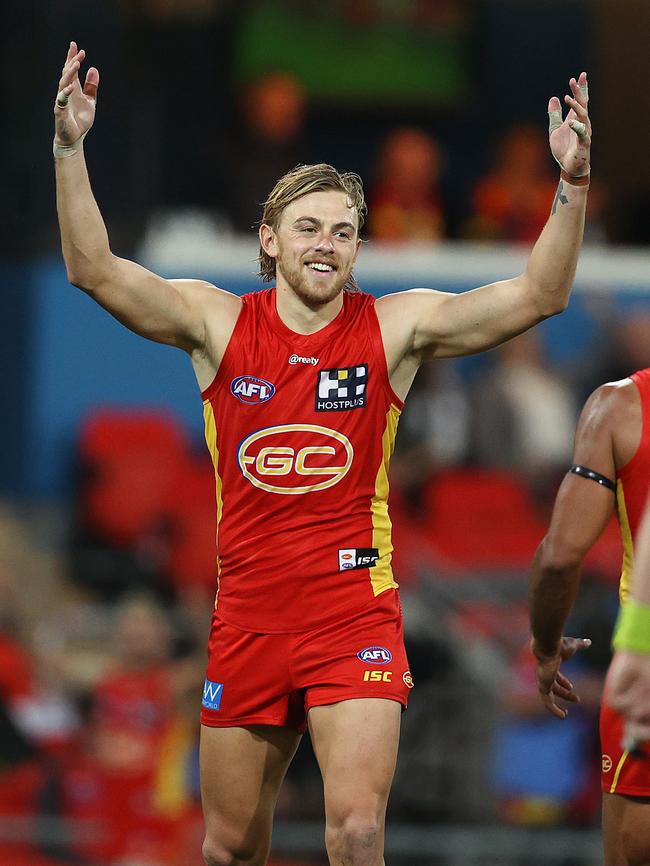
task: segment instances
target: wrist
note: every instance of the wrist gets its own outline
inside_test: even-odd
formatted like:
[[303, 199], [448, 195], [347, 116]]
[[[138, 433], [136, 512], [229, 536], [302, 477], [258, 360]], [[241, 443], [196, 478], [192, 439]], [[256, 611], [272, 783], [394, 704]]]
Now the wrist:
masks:
[[546, 643], [541, 642], [534, 638], [531, 640], [531, 650], [536, 659], [540, 661], [546, 661], [557, 657], [560, 653], [561, 641], [559, 640], [554, 642]]
[[639, 602], [631, 598], [622, 603], [615, 628], [612, 644], [615, 650], [623, 650], [650, 655], [650, 606]]
[[71, 144], [67, 145], [59, 143], [55, 138], [53, 142], [53, 155], [55, 159], [65, 158], [73, 155], [83, 149], [83, 143], [88, 131], [85, 131], [76, 141]]
[[590, 171], [588, 170], [585, 174], [578, 176], [572, 175], [563, 168], [561, 166], [560, 176], [561, 180], [573, 186], [589, 186], [590, 180]]

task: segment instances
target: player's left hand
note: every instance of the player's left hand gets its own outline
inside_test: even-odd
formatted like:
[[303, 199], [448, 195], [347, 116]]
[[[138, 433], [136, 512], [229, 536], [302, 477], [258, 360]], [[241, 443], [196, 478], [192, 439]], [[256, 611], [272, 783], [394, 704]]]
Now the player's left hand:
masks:
[[565, 95], [564, 100], [569, 109], [567, 116], [562, 121], [562, 109], [560, 101], [557, 97], [552, 97], [548, 103], [549, 125], [549, 138], [551, 151], [556, 160], [568, 174], [577, 177], [587, 175], [590, 170], [590, 152], [592, 129], [588, 113], [588, 85], [586, 72], [582, 72], [577, 80], [573, 77], [568, 81], [572, 95]]
[[531, 645], [531, 649], [536, 659], [536, 678], [541, 699], [543, 704], [550, 713], [561, 719], [567, 718], [568, 710], [558, 705], [555, 699], [560, 698], [565, 701], [578, 703], [580, 698], [574, 691], [573, 685], [560, 670], [561, 663], [573, 657], [577, 652], [588, 648], [592, 644], [589, 639], [562, 637], [556, 653], [549, 655], [542, 654], [533, 638]]

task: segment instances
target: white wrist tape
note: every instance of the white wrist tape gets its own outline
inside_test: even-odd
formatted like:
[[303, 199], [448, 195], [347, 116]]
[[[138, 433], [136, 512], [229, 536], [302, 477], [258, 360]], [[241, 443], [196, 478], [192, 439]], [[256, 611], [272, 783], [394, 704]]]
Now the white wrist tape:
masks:
[[71, 145], [65, 145], [57, 144], [55, 140], [53, 144], [53, 154], [55, 159], [65, 158], [70, 156], [82, 149], [84, 140], [88, 132], [86, 132]]

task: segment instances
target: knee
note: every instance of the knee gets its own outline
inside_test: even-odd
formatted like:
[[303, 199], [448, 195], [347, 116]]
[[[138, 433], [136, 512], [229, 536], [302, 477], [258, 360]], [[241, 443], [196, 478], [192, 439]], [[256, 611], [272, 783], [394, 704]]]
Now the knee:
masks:
[[202, 853], [206, 866], [262, 866], [265, 862], [265, 854], [243, 845], [228, 844], [223, 841], [207, 835], [203, 842]]
[[357, 866], [373, 866], [380, 862], [383, 854], [384, 832], [383, 822], [374, 817], [356, 816], [351, 816], [333, 825], [328, 825], [326, 832], [326, 838], [328, 853], [334, 857], [334, 861]]

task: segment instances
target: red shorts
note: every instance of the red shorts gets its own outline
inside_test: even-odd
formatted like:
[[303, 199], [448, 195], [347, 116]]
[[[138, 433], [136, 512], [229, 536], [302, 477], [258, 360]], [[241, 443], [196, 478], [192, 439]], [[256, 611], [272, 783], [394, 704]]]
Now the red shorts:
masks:
[[383, 698], [399, 702], [406, 708], [408, 693], [413, 684], [404, 647], [402, 618], [398, 595], [393, 589], [379, 595], [373, 608], [305, 632], [284, 634], [268, 634], [243, 631], [220, 620], [216, 612], [213, 616], [208, 648], [208, 661], [200, 722], [206, 726], [225, 727], [259, 724], [291, 727], [303, 732], [306, 728], [307, 714], [312, 707], [358, 698]]
[[650, 797], [650, 744], [646, 743], [641, 745], [639, 753], [630, 754], [623, 749], [622, 742], [624, 735], [624, 718], [607, 704], [606, 686], [600, 714], [600, 733], [602, 756], [602, 788], [604, 792], [641, 797]]

